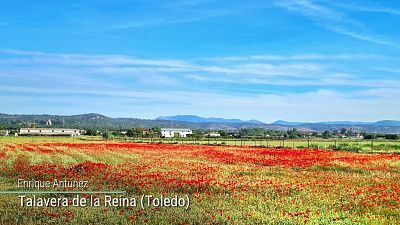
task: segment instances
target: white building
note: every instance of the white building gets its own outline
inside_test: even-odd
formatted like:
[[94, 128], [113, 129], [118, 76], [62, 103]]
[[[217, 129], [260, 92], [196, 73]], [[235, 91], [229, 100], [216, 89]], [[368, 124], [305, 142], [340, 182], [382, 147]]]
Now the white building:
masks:
[[221, 137], [220, 133], [214, 132], [210, 132], [203, 135], [206, 137]]
[[177, 137], [187, 137], [187, 135], [193, 135], [192, 130], [188, 129], [180, 128], [161, 128], [161, 136], [164, 137], [168, 138]]
[[85, 131], [77, 129], [57, 128], [21, 128], [19, 134], [20, 135], [41, 135], [46, 136], [50, 135], [67, 136], [79, 136]]

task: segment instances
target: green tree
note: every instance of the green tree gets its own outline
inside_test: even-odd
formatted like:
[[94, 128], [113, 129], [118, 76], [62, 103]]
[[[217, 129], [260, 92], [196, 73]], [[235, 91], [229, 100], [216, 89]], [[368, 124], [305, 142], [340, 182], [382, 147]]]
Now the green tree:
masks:
[[291, 129], [290, 128], [287, 132], [288, 137], [292, 139], [294, 139], [299, 138], [302, 134], [295, 128]]
[[322, 137], [326, 139], [331, 137], [331, 133], [327, 130], [326, 130], [322, 133]]
[[130, 137], [134, 137], [135, 134], [133, 129], [128, 129], [126, 135], [126, 136]]
[[97, 136], [98, 133], [97, 130], [89, 129], [87, 130], [86, 131], [86, 135], [93, 136]]
[[112, 134], [110, 132], [106, 131], [105, 130], [102, 134], [102, 138], [105, 140], [107, 140], [111, 138], [112, 136]]
[[385, 139], [391, 140], [395, 140], [399, 139], [399, 135], [395, 134], [386, 134], [385, 137]]
[[133, 129], [134, 135], [135, 137], [139, 137], [143, 136], [143, 129], [141, 128], [135, 128]]
[[226, 137], [227, 135], [227, 133], [223, 130], [219, 130], [218, 132], [221, 136], [222, 137]]
[[161, 132], [161, 128], [159, 127], [155, 127], [151, 128], [151, 131], [156, 134], [160, 134]]
[[364, 139], [368, 140], [375, 139], [378, 137], [374, 134], [367, 134], [363, 136], [363, 140]]
[[121, 137], [122, 136], [121, 132], [117, 131], [113, 131], [111, 134], [114, 136], [112, 137]]

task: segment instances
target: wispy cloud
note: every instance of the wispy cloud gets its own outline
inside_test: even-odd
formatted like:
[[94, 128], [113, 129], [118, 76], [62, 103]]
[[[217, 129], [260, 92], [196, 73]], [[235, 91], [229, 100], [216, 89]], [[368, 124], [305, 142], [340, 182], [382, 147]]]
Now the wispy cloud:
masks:
[[375, 36], [371, 36], [363, 34], [356, 32], [350, 31], [342, 27], [338, 26], [326, 26], [326, 28], [335, 32], [342, 34], [361, 40], [366, 41], [377, 44], [391, 46], [396, 47], [400, 47], [400, 44], [397, 43], [386, 39], [386, 38], [377, 37]]
[[[64, 114], [72, 109], [72, 113], [91, 112], [99, 112], [114, 116], [134, 116], [142, 118], [154, 118], [161, 114], [174, 114], [181, 113], [194, 114], [202, 116], [217, 116], [222, 115], [246, 119], [257, 118], [269, 123], [277, 119], [317, 121], [336, 120], [363, 120], [370, 121], [383, 119], [381, 117], [396, 119], [400, 112], [399, 102], [394, 98], [387, 98], [387, 94], [393, 94], [393, 90], [377, 90], [373, 89], [355, 94], [351, 93], [344, 93], [323, 89], [296, 94], [266, 94], [233, 96], [228, 94], [221, 94], [210, 92], [180, 91], [168, 91], [167, 96], [164, 90], [154, 90], [150, 92], [120, 91], [105, 91], [87, 90], [93, 95], [84, 97], [80, 96], [63, 98], [58, 97], [59, 93], [70, 94], [71, 90], [44, 90], [40, 95], [30, 101], [34, 104], [44, 100], [57, 105], [68, 105], [67, 109], [60, 107], [59, 112]], [[16, 104], [23, 103], [26, 99], [20, 95], [5, 97], [0, 94], [0, 99], [4, 104], [11, 100]], [[36, 89], [16, 89], [21, 93], [31, 94]], [[109, 110], [99, 107], [101, 101], [108, 106]], [[160, 108], [159, 104], [167, 104], [160, 110], [153, 110], [155, 106]], [[41, 113], [49, 108], [41, 106], [37, 112]], [[31, 107], [29, 113], [35, 113], [36, 109]], [[376, 95], [383, 96], [379, 98], [369, 98]], [[345, 109], [338, 113], [338, 108]], [[125, 114], [130, 110], [133, 114]], [[108, 97], [112, 101], [107, 101]], [[14, 91], [5, 89], [7, 91]]]
[[323, 6], [316, 4], [311, 1], [307, 0], [282, 0], [280, 1], [276, 1], [276, 5], [288, 9], [288, 10], [300, 13], [306, 16], [317, 17], [334, 20], [341, 20], [344, 18], [344, 14], [341, 13]]
[[374, 68], [375, 70], [387, 72], [400, 74], [400, 68], [391, 68], [377, 67], [379, 68]]
[[[281, 1], [277, 1], [276, 4], [278, 6], [307, 17], [313, 20], [315, 24], [339, 34], [345, 35], [352, 38], [376, 44], [396, 47], [400, 47], [400, 43], [398, 43], [388, 38], [375, 35], [365, 31], [368, 26], [357, 20], [351, 18], [343, 12], [339, 11], [335, 8], [320, 4], [310, 0], [285, 0]], [[365, 11], [370, 8], [364, 8], [364, 12]], [[363, 9], [361, 6], [359, 9]]]
[[338, 6], [342, 8], [348, 9], [356, 11], [372, 12], [379, 13], [384, 13], [396, 15], [400, 15], [400, 10], [398, 9], [390, 8], [386, 7], [374, 6], [370, 6], [360, 5], [345, 3], [341, 3], [334, 1], [328, 1], [328, 3], [334, 5], [334, 6]]
[[[108, 30], [118, 30], [138, 28], [147, 27], [155, 27], [172, 25], [190, 23], [202, 21], [215, 18], [241, 13], [241, 10], [231, 9], [223, 9], [213, 10], [207, 9], [199, 10], [194, 7], [204, 1], [195, 1], [193, 2], [189, 1], [185, 4], [167, 4], [162, 7], [171, 11], [172, 11], [171, 15], [161, 17], [143, 18], [125, 18], [123, 22], [115, 22], [110, 26]], [[191, 8], [187, 8], [188, 5]]]
[[256, 61], [292, 61], [290, 62], [297, 61], [316, 61], [345, 60], [343, 61], [352, 60], [372, 60], [376, 59], [395, 60], [399, 59], [395, 57], [388, 57], [380, 55], [374, 54], [363, 54], [359, 53], [347, 54], [333, 54], [307, 53], [303, 54], [289, 55], [261, 55], [239, 56], [212, 57], [204, 58], [200, 58], [197, 60], [212, 61], [218, 62], [229, 61], [247, 61], [251, 60]]
[[[76, 80], [81, 77], [85, 77], [87, 83], [99, 76], [105, 78], [109, 76], [133, 80], [144, 83], [150, 77], [160, 85], [179, 85], [181, 78], [204, 82], [211, 82], [255, 84], [282, 86], [359, 86], [361, 87], [381, 85], [382, 86], [392, 84], [373, 80], [366, 80], [351, 71], [346, 71], [346, 66], [337, 68], [337, 63], [344, 64], [339, 61], [358, 60], [384, 60], [388, 57], [370, 54], [352, 54], [328, 55], [311, 53], [290, 56], [276, 55], [271, 56], [263, 55], [240, 57], [227, 57], [207, 58], [183, 60], [179, 59], [146, 59], [120, 55], [94, 55], [72, 54], [52, 54], [40, 52], [22, 51], [8, 49], [0, 51], [3, 56], [0, 60], [0, 65], [3, 65], [3, 72], [0, 76], [7, 77], [11, 79], [30, 74], [31, 79], [49, 74], [47, 77], [56, 76], [63, 76], [67, 79]], [[332, 64], [329, 60], [340, 60]]]
[[[277, 61], [265, 61], [254, 56], [240, 57], [240, 61], [232, 61], [231, 57], [221, 57], [217, 60], [193, 59], [145, 59], [122, 55], [51, 54], [42, 52], [21, 51], [9, 49], [0, 51], [0, 81], [0, 100], [5, 104], [23, 104], [28, 98], [30, 103], [42, 105], [46, 102], [59, 105], [57, 109], [64, 113], [80, 113], [76, 111], [67, 111], [64, 107], [90, 112], [95, 111], [117, 116], [122, 116], [116, 112], [124, 112], [124, 116], [134, 116], [147, 118], [160, 115], [159, 108], [163, 107], [163, 113], [169, 114], [184, 113], [211, 116], [223, 115], [248, 119], [255, 118], [266, 120], [283, 119], [325, 120], [330, 119], [382, 119], [375, 116], [384, 114], [386, 118], [392, 118], [398, 110], [387, 113], [384, 107], [400, 108], [398, 101], [397, 85], [400, 81], [397, 77], [380, 79], [346, 71], [348, 60], [359, 60], [368, 62], [373, 58], [385, 62], [386, 57], [366, 54], [341, 54], [332, 56], [314, 53], [306, 53], [292, 56], [276, 55]], [[340, 115], [333, 113], [338, 107], [345, 109]], [[334, 65], [330, 63], [331, 58], [340, 58]], [[218, 108], [218, 112], [212, 113], [212, 108]], [[33, 114], [35, 107], [29, 108]], [[288, 91], [293, 87], [295, 91]], [[127, 115], [130, 111], [134, 113]]]
[[153, 19], [146, 21], [136, 21], [114, 25], [113, 24], [109, 30], [115, 30], [128, 29], [144, 27], [167, 26], [165, 25], [181, 24], [195, 22], [204, 20], [224, 15], [226, 14], [217, 13], [219, 14], [211, 14], [205, 15], [186, 18], [174, 19], [169, 18], [157, 19], [153, 20]]

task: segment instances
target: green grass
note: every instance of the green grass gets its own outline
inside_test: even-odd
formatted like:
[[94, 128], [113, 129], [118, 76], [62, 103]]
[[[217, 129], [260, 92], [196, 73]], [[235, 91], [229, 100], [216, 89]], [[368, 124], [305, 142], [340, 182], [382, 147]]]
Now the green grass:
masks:
[[[163, 138], [165, 139], [157, 138], [115, 138], [114, 141], [125, 141], [151, 143], [149, 142], [158, 143], [194, 144], [207, 145], [219, 145], [242, 146], [255, 146], [276, 147], [299, 148], [333, 149], [346, 151], [372, 153], [400, 153], [400, 141], [373, 140], [343, 139], [309, 139], [311, 140], [304, 139], [282, 140], [257, 140], [223, 139], [217, 138], [196, 140], [192, 138], [171, 139]], [[101, 136], [96, 136], [65, 137], [61, 136], [56, 137], [44, 136], [0, 136], [0, 142], [7, 143], [33, 143], [56, 142], [74, 142], [99, 141], [103, 141]]]
[[139, 142], [145, 142], [147, 143], [152, 142], [184, 144], [219, 145], [242, 146], [255, 146], [276, 147], [299, 148], [305, 148], [330, 149], [358, 152], [373, 153], [400, 153], [400, 141], [370, 140], [346, 139], [309, 139], [311, 140], [304, 139], [282, 140], [253, 140], [245, 139], [247, 140], [233, 139], [209, 139], [195, 140], [191, 138], [171, 139], [167, 139], [135, 138], [129, 138], [128, 141]]

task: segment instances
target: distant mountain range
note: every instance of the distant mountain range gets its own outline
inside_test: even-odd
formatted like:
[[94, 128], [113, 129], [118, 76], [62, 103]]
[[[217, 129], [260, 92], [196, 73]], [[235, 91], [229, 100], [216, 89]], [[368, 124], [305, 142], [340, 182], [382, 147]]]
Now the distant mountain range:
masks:
[[201, 117], [193, 115], [177, 115], [175, 116], [162, 116], [155, 119], [158, 120], [164, 120], [177, 121], [181, 121], [199, 123], [207, 123], [211, 122], [218, 123], [242, 123], [259, 124], [263, 124], [263, 122], [257, 120], [253, 120], [245, 121], [238, 119], [232, 119], [216, 118], [212, 117], [208, 118]]
[[65, 127], [85, 129], [129, 129], [133, 127], [176, 127], [196, 129], [229, 130], [234, 130], [244, 128], [262, 128], [283, 131], [294, 128], [306, 132], [322, 132], [326, 130], [339, 130], [343, 128], [352, 129], [355, 131], [364, 131], [370, 133], [400, 133], [400, 121], [394, 120], [385, 120], [374, 122], [359, 122], [343, 121], [321, 122], [314, 123], [306, 122], [292, 122], [280, 120], [273, 123], [269, 124], [256, 120], [252, 120], [244, 121], [239, 119], [207, 118], [191, 115], [164, 116], [153, 119], [123, 118], [113, 118], [95, 113], [76, 115], [70, 115], [66, 116], [62, 115], [20, 115], [0, 114], [0, 129], [11, 128], [18, 128], [30, 126], [34, 123], [38, 126], [44, 126], [50, 118], [54, 127]]
[[306, 122], [291, 122], [282, 120], [278, 120], [270, 124], [277, 125], [290, 126], [294, 126], [304, 124], [310, 124]]
[[[295, 122], [282, 120], [278, 120], [274, 122], [267, 125], [293, 126], [298, 126], [327, 125], [336, 126], [334, 125], [355, 126], [400, 126], [400, 121], [392, 120], [385, 120], [374, 122], [365, 122], [343, 121], [339, 121], [317, 122]], [[246, 120], [248, 121], [237, 119], [232, 119], [218, 118], [212, 117], [208, 118], [192, 115], [177, 115], [173, 116], [160, 116], [154, 120], [175, 121], [187, 122], [198, 123], [215, 123], [238, 124], [248, 124], [263, 125], [268, 124], [257, 120]]]
[[282, 120], [278, 120], [271, 124], [278, 125], [287, 125], [291, 126], [302, 125], [319, 124], [324, 125], [342, 125], [353, 126], [364, 125], [383, 126], [400, 126], [400, 121], [394, 120], [385, 120], [374, 122], [361, 122], [343, 121], [339, 121], [319, 122], [312, 123], [308, 122], [290, 122]]

